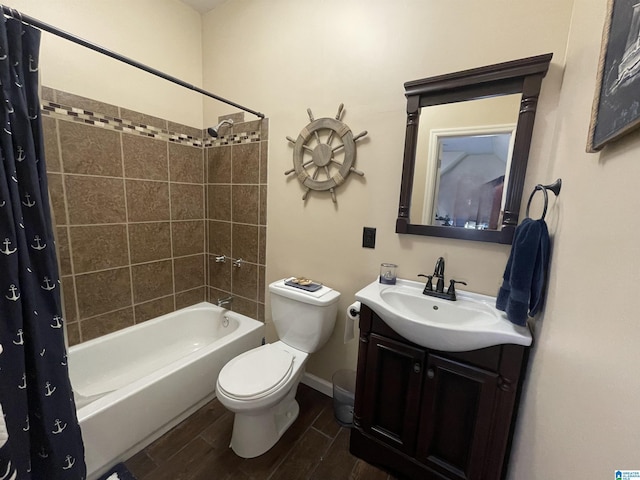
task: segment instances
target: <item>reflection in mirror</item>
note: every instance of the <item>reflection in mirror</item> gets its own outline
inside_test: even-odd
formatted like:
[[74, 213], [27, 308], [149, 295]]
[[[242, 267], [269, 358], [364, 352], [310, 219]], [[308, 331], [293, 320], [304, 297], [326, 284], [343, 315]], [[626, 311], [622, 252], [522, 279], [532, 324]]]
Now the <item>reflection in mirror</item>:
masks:
[[406, 82], [407, 116], [402, 175], [396, 233], [421, 235], [510, 244], [517, 225], [538, 99], [542, 81], [548, 70], [552, 53]]
[[513, 94], [463, 102], [430, 106], [422, 109], [416, 148], [416, 157], [411, 206], [411, 223], [478, 229], [499, 229], [504, 208], [515, 130], [519, 112], [521, 95]]
[[502, 200], [509, 153], [509, 145], [512, 135], [511, 131], [506, 133], [471, 135], [463, 135], [446, 138], [438, 138], [436, 143], [440, 152], [438, 161], [440, 166], [433, 190], [435, 201], [428, 218], [423, 218], [423, 223], [428, 224], [476, 229], [496, 229], [502, 208]]

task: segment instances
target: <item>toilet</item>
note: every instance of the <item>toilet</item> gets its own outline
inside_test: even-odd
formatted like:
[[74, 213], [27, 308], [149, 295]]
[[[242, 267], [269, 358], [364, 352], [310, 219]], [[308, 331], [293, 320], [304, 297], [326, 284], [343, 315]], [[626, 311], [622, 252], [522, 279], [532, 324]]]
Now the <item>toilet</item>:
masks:
[[221, 370], [216, 385], [216, 396], [227, 409], [235, 413], [232, 437], [230, 446], [237, 455], [244, 458], [252, 458], [260, 455], [272, 448], [298, 416], [299, 406], [295, 398], [298, 385], [303, 375], [308, 355], [318, 350], [326, 343], [334, 328], [340, 293], [326, 286], [312, 292], [299, 287], [286, 285], [288, 278], [269, 284], [272, 318], [280, 340], [270, 344], [266, 344], [243, 353], [229, 361]]

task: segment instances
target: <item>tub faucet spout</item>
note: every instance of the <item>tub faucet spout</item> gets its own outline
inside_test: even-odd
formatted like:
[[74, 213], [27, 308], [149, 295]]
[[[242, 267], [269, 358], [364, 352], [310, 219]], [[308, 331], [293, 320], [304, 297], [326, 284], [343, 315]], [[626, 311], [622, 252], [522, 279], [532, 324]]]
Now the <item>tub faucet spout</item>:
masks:
[[220, 298], [217, 301], [217, 306], [225, 308], [226, 307], [230, 307], [233, 301], [233, 297], [232, 296], [228, 296], [230, 297]]

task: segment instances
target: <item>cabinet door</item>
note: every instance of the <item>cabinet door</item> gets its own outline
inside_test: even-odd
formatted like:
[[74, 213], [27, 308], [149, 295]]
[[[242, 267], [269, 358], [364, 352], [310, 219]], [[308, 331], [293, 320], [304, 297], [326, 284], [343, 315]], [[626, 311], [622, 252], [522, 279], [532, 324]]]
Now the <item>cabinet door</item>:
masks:
[[453, 480], [482, 480], [482, 470], [491, 429], [494, 401], [497, 395], [498, 375], [484, 370], [446, 359], [436, 355], [428, 355], [424, 383], [422, 408], [420, 422], [420, 434], [417, 447], [417, 458], [428, 467]]
[[375, 334], [370, 334], [367, 350], [367, 363], [364, 390], [364, 396], [367, 400], [363, 407], [363, 412], [361, 421], [363, 430], [369, 434], [407, 454], [414, 455], [418, 424], [424, 355], [423, 351]]

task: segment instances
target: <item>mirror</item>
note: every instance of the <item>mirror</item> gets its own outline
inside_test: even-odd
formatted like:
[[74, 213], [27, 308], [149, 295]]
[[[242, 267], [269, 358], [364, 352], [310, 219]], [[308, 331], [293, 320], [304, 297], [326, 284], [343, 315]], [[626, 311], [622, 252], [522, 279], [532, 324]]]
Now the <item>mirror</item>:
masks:
[[538, 56], [405, 83], [405, 94], [407, 98], [407, 121], [401, 190], [396, 232], [511, 244], [517, 223], [538, 97], [542, 80], [548, 69], [552, 54]]
[[449, 226], [477, 229], [498, 229], [499, 215], [504, 209], [504, 193], [508, 184], [508, 176], [520, 102], [520, 95], [512, 94], [483, 99], [432, 106], [422, 109], [418, 131], [410, 217], [411, 222], [417, 224]]

